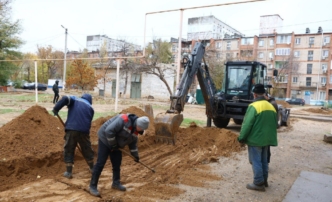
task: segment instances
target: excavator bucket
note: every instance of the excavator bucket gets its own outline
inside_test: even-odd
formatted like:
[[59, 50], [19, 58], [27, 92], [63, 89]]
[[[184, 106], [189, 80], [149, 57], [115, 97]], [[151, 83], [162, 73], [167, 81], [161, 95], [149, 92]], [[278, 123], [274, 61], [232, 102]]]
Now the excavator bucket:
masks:
[[181, 114], [167, 113], [160, 113], [156, 116], [155, 121], [155, 128], [156, 138], [156, 142], [165, 142], [169, 144], [171, 143], [175, 146], [176, 137], [175, 133], [177, 132], [183, 120], [183, 115]]

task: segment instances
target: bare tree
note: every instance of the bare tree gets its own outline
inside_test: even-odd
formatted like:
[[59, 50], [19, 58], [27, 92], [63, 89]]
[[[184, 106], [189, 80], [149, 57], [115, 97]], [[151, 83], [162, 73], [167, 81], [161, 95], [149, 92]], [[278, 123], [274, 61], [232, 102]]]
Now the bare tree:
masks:
[[[55, 60], [42, 60], [41, 63], [41, 69], [40, 67], [42, 79], [41, 77], [42, 82], [46, 82], [49, 78], [53, 78], [60, 77], [61, 74], [62, 76], [63, 62], [60, 60], [61, 61]], [[37, 54], [38, 58], [42, 59], [61, 59], [64, 57], [64, 53], [60, 51], [54, 50], [52, 46], [50, 45], [46, 47], [43, 47], [37, 46]]]
[[99, 62], [94, 64], [95, 67], [97, 71], [97, 77], [99, 78], [98, 83], [103, 85], [103, 90], [106, 90], [106, 83], [112, 80], [112, 78], [108, 75], [114, 65], [114, 61], [113, 59], [109, 59], [107, 58], [108, 56], [107, 46], [106, 42], [104, 42], [99, 51]]
[[300, 63], [294, 55], [294, 54], [291, 50], [290, 55], [289, 55], [282, 57], [282, 59], [277, 61], [276, 68], [278, 71], [278, 75], [273, 78], [272, 82], [273, 86], [273, 90], [272, 95], [275, 96], [284, 96], [285, 94], [284, 90], [281, 87], [280, 89], [280, 85], [283, 81], [283, 83], [291, 83], [292, 76], [298, 76], [300, 75], [299, 71]]
[[166, 64], [170, 64], [172, 60], [172, 55], [170, 50], [171, 46], [170, 42], [163, 41], [160, 39], [156, 40], [155, 40], [147, 46], [146, 51], [146, 56], [143, 60], [143, 65], [136, 69], [137, 71], [144, 72], [144, 73], [157, 76], [166, 86], [167, 89], [170, 95], [172, 95], [172, 91], [168, 83], [167, 84], [166, 76], [170, 73], [168, 72], [173, 72], [172, 75], [176, 75], [175, 74], [174, 68], [171, 67], [171, 65], [163, 65]]

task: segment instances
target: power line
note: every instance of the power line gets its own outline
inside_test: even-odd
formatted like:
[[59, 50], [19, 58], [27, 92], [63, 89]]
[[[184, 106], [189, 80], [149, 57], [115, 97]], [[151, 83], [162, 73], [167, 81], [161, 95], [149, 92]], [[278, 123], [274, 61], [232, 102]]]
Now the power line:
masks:
[[69, 36], [79, 45], [84, 48], [86, 48], [78, 42], [68, 33]]

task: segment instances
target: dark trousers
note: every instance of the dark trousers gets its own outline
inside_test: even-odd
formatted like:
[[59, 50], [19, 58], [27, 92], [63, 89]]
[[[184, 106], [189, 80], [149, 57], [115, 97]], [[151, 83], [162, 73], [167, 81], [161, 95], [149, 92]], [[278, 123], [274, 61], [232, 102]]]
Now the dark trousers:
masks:
[[58, 102], [59, 97], [59, 93], [56, 93], [55, 91], [54, 96], [53, 103], [56, 104], [54, 103]]
[[67, 130], [64, 139], [65, 139], [64, 150], [64, 159], [65, 163], [69, 163], [73, 164], [74, 162], [74, 157], [75, 151], [77, 144], [79, 144], [82, 152], [83, 157], [88, 161], [86, 162], [92, 162], [94, 157], [94, 153], [92, 149], [90, 138], [90, 135], [88, 134], [77, 131]]
[[120, 168], [122, 160], [122, 152], [119, 150], [115, 150], [111, 151], [101, 140], [98, 140], [98, 155], [96, 164], [94, 166], [93, 171], [93, 175], [100, 176], [101, 173], [105, 165], [108, 158], [109, 157], [112, 164], [113, 173], [120, 173]]

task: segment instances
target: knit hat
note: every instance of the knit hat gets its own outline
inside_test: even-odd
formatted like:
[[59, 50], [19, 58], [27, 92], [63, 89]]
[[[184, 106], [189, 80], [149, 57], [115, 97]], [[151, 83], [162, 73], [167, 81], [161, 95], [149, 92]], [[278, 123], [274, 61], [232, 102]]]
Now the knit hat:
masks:
[[264, 85], [260, 84], [256, 84], [254, 87], [253, 92], [257, 94], [264, 94], [265, 92], [265, 90]]
[[146, 130], [148, 128], [149, 124], [149, 118], [146, 116], [141, 116], [143, 117], [139, 117], [136, 121], [136, 126], [137, 126], [143, 130]]

